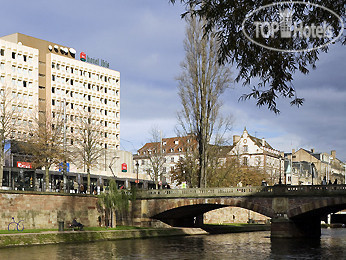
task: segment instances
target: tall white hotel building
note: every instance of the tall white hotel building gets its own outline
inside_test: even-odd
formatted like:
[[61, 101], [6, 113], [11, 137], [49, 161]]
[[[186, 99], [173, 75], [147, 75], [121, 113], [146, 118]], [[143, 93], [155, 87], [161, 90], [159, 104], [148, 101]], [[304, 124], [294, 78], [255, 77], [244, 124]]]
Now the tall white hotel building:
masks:
[[[103, 124], [104, 128], [104, 146], [108, 155], [104, 157], [105, 162], [100, 166], [92, 169], [92, 174], [111, 175], [108, 166], [110, 161], [115, 155], [115, 151], [119, 149], [120, 139], [120, 72], [108, 69], [109, 63], [100, 59], [90, 58], [85, 54], [78, 55], [75, 49], [65, 46], [18, 33], [0, 37], [0, 87], [10, 89], [12, 93], [12, 106], [16, 106], [21, 113], [19, 117], [11, 119], [21, 121], [13, 136], [25, 137], [27, 133], [26, 128], [32, 124], [29, 114], [35, 113], [39, 115], [52, 116], [59, 110], [65, 101], [66, 107], [66, 144], [73, 144], [75, 119], [79, 110], [87, 110], [92, 113], [94, 120]], [[80, 169], [75, 165], [71, 164], [70, 172], [85, 172], [85, 169]], [[79, 57], [87, 59], [82, 62]]]

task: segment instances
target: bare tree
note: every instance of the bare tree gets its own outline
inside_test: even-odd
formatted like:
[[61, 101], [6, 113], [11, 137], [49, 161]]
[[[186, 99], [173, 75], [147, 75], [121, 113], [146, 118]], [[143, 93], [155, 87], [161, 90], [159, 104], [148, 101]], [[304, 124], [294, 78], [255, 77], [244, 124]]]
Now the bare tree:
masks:
[[156, 188], [158, 188], [158, 182], [163, 180], [163, 167], [165, 158], [163, 154], [162, 145], [162, 133], [158, 129], [157, 127], [153, 127], [150, 131], [151, 137], [151, 141], [147, 150], [146, 153], [148, 160], [149, 164], [148, 165], [147, 172], [156, 185]]
[[0, 122], [0, 187], [2, 187], [3, 177], [4, 154], [4, 146], [6, 141], [14, 138], [13, 133], [17, 127], [17, 122], [16, 118], [18, 114], [17, 111], [17, 107], [13, 103], [13, 99], [11, 96], [11, 90], [5, 85], [0, 88], [0, 117], [1, 115]]
[[34, 124], [30, 132], [29, 138], [26, 141], [25, 145], [22, 147], [24, 151], [32, 155], [32, 163], [35, 168], [41, 167], [45, 167], [45, 190], [49, 192], [49, 171], [51, 166], [60, 164], [66, 159], [63, 147], [63, 134], [64, 122], [63, 117], [62, 108], [55, 112], [51, 115], [47, 115], [43, 113], [39, 113], [39, 115], [34, 122]]
[[77, 127], [76, 125], [77, 132], [75, 138], [75, 144], [73, 149], [75, 152], [77, 165], [84, 167], [85, 165], [87, 172], [87, 191], [90, 192], [90, 172], [92, 168], [100, 163], [99, 159], [103, 156], [105, 151], [104, 136], [104, 127], [101, 123], [96, 121], [91, 112], [80, 112], [77, 121]]
[[208, 34], [204, 34], [203, 28], [204, 22], [193, 17], [187, 19], [188, 24], [184, 45], [186, 56], [184, 61], [181, 65], [182, 69], [182, 73], [178, 79], [179, 85], [179, 94], [182, 106], [182, 111], [178, 113], [178, 117], [179, 123], [182, 127], [184, 134], [193, 134], [198, 144], [198, 161], [199, 165], [198, 178], [198, 183], [199, 187], [205, 187], [207, 178], [208, 154], [208, 146], [211, 141], [220, 141], [221, 137], [217, 132], [228, 127], [230, 121], [223, 119], [220, 113], [220, 108], [222, 104], [220, 97], [229, 86], [232, 81], [230, 68], [219, 64], [217, 53], [219, 45], [213, 32], [209, 32]]

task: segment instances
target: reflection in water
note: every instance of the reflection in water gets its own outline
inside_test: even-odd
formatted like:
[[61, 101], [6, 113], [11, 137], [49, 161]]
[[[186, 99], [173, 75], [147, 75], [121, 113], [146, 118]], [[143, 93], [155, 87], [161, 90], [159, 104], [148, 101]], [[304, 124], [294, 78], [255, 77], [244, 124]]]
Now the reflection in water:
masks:
[[62, 260], [77, 259], [178, 259], [211, 259], [215, 260], [220, 259], [327, 259], [342, 259], [346, 253], [346, 229], [337, 229], [329, 230], [322, 230], [322, 235], [321, 240], [269, 239], [270, 232], [237, 233], [231, 234], [214, 235], [183, 237], [176, 237], [130, 240], [124, 240], [79, 244], [67, 244], [40, 246], [0, 249], [0, 259], [42, 259], [46, 260], [55, 259]]

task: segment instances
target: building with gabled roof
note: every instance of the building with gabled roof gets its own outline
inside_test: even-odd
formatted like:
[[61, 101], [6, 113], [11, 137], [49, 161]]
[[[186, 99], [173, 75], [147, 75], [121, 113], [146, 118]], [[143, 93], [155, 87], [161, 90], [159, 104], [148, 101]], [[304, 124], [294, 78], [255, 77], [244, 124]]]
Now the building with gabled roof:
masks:
[[256, 137], [250, 135], [245, 127], [242, 136], [234, 135], [233, 138], [233, 146], [231, 150], [228, 154], [228, 156], [237, 157], [240, 163], [244, 165], [262, 168], [264, 172], [268, 174], [271, 184], [279, 183], [280, 175], [283, 179], [284, 163], [284, 154], [278, 150], [274, 149], [264, 138], [260, 139]]
[[143, 147], [138, 150], [137, 154], [133, 156], [134, 164], [139, 166], [137, 170], [140, 175], [143, 176], [147, 175], [148, 177], [152, 176], [154, 167], [158, 168], [157, 171], [159, 171], [159, 180], [161, 184], [165, 185], [167, 184], [173, 187], [175, 186], [171, 177], [171, 172], [173, 172], [177, 163], [181, 157], [185, 157], [186, 153], [191, 151], [197, 147], [197, 142], [191, 134], [187, 136], [166, 138], [162, 138], [162, 141], [146, 143]]

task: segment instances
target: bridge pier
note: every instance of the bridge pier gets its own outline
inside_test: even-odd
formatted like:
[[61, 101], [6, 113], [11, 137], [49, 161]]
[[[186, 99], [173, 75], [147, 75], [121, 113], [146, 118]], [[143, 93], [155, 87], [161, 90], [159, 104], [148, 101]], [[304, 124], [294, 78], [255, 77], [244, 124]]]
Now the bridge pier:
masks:
[[319, 238], [321, 235], [321, 229], [320, 218], [316, 217], [312, 217], [301, 219], [291, 219], [283, 217], [273, 218], [271, 225], [271, 238], [302, 238], [306, 237], [311, 238]]

